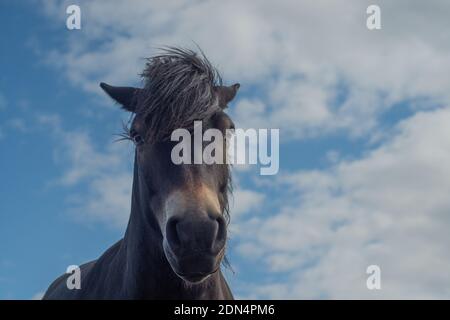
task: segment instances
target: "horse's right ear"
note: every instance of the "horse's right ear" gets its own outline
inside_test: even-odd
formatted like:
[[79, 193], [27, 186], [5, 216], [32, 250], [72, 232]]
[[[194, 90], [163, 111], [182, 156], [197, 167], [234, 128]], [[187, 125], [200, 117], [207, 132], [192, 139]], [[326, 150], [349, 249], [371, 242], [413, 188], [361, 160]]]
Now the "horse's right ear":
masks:
[[132, 112], [136, 112], [137, 98], [138, 93], [143, 89], [131, 87], [120, 87], [112, 86], [102, 82], [100, 86], [107, 94], [117, 102], [122, 105], [125, 110]]

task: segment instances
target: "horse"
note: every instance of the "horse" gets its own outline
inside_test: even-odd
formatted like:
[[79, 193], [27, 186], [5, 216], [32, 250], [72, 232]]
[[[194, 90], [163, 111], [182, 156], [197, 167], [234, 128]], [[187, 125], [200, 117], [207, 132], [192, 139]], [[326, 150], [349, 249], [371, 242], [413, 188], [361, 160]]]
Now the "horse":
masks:
[[225, 86], [219, 73], [206, 57], [204, 53], [177, 47], [166, 47], [158, 54], [146, 59], [144, 71], [141, 75], [143, 82], [142, 88], [112, 86], [102, 82], [100, 86], [109, 96], [125, 110], [131, 113], [129, 122], [126, 126], [121, 138], [131, 140], [135, 143], [133, 180], [129, 221], [123, 238], [109, 248], [96, 260], [80, 265], [81, 285], [79, 289], [69, 289], [67, 284], [70, 274], [63, 274], [48, 287], [43, 299], [156, 299], [221, 300], [234, 299], [220, 267], [228, 263], [225, 253], [229, 220], [229, 197], [232, 192], [231, 169], [226, 163], [174, 164], [171, 160], [171, 152], [175, 142], [170, 139], [171, 132], [179, 127], [192, 131], [194, 121], [202, 121], [204, 128], [214, 128], [223, 131], [235, 128], [233, 122], [224, 110], [237, 94], [240, 84]]

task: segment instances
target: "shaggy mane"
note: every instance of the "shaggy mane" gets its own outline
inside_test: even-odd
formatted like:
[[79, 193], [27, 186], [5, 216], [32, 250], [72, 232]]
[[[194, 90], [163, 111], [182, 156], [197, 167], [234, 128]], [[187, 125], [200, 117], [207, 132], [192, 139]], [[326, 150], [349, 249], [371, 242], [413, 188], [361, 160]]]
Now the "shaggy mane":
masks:
[[143, 92], [137, 97], [138, 101], [136, 113], [145, 118], [147, 133], [145, 138], [152, 142], [168, 140], [173, 130], [179, 128], [192, 129], [194, 120], [204, 120], [220, 110], [215, 92], [214, 87], [223, 84], [220, 74], [211, 64], [201, 50], [200, 55], [191, 50], [172, 47], [163, 48], [161, 54], [148, 58], [142, 75], [144, 82]]

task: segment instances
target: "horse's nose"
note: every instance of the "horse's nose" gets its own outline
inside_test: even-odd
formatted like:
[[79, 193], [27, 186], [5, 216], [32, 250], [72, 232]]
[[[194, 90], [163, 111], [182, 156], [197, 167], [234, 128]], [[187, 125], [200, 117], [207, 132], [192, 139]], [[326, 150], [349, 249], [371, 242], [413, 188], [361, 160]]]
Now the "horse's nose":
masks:
[[202, 214], [189, 213], [179, 217], [174, 216], [169, 219], [166, 226], [166, 235], [167, 241], [170, 247], [175, 254], [180, 255], [194, 253], [201, 253], [203, 252], [215, 255], [219, 253], [224, 247], [226, 239], [226, 224], [222, 215], [214, 213]]

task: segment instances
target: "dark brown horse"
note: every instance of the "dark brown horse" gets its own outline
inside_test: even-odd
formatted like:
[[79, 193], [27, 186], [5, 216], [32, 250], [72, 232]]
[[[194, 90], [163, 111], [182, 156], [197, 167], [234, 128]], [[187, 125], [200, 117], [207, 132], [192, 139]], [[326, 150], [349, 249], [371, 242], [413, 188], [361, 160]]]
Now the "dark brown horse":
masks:
[[236, 94], [239, 85], [223, 86], [219, 75], [204, 56], [189, 50], [168, 48], [160, 55], [149, 58], [143, 73], [144, 88], [115, 87], [102, 83], [100, 87], [126, 110], [134, 114], [125, 135], [136, 144], [130, 220], [124, 238], [112, 246], [99, 259], [81, 265], [81, 289], [68, 289], [66, 284], [68, 273], [52, 282], [43, 299], [232, 299], [233, 297], [220, 269], [225, 253], [228, 217], [228, 197], [231, 182], [229, 166], [225, 164], [174, 164], [171, 160], [171, 151], [175, 144], [170, 138], [171, 132], [178, 128], [192, 129], [194, 120], [201, 120], [204, 128], [215, 128], [223, 132], [235, 126], [223, 110]]

